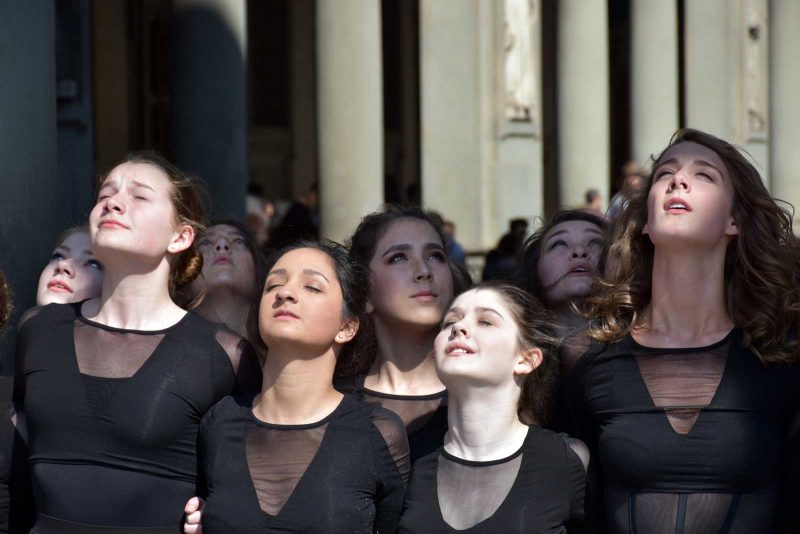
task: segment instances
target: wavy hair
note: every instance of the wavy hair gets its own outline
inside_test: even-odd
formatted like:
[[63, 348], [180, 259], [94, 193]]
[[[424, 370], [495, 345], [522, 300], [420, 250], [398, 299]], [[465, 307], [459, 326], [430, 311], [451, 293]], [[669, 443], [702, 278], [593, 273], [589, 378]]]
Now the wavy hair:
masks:
[[691, 142], [699, 144], [715, 152], [725, 165], [733, 187], [733, 216], [739, 232], [728, 244], [724, 266], [725, 306], [735, 325], [743, 329], [746, 345], [764, 362], [789, 362], [797, 359], [800, 343], [797, 334], [800, 323], [800, 243], [792, 231], [793, 207], [787, 203], [773, 198], [766, 188], [757, 170], [735, 146], [710, 134], [692, 129], [682, 129], [675, 133], [667, 147], [654, 161], [645, 188], [632, 192], [629, 204], [614, 223], [606, 248], [606, 274], [594, 282], [592, 295], [586, 301], [586, 312], [592, 320], [590, 335], [600, 341], [613, 342], [629, 334], [641, 318], [641, 313], [651, 300], [651, 292], [654, 246], [642, 230], [647, 221], [647, 198], [657, 170], [666, 152], [678, 143]]

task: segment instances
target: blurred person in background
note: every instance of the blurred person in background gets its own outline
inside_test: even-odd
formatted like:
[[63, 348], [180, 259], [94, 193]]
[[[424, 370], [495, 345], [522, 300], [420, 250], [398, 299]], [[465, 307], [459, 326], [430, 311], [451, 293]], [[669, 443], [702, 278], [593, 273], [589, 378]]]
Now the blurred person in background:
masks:
[[88, 225], [83, 225], [70, 228], [62, 233], [57, 240], [49, 261], [43, 270], [39, 278], [36, 297], [36, 306], [42, 306], [52, 303], [61, 303], [78, 302], [100, 296], [103, 276], [103, 266], [92, 252]]

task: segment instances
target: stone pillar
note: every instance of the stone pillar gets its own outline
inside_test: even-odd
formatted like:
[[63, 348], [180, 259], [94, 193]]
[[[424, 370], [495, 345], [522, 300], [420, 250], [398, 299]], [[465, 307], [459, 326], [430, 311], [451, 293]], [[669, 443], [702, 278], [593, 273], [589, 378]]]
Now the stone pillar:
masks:
[[795, 0], [772, 0], [771, 5], [772, 37], [771, 48], [771, 151], [770, 155], [771, 171], [771, 191], [774, 196], [792, 204], [795, 209], [795, 232], [800, 234], [800, 159], [797, 154], [800, 137], [800, 107], [797, 102], [800, 91], [800, 43], [800, 4]]
[[562, 0], [558, 4], [557, 76], [558, 96], [560, 201], [562, 205], [575, 206], [584, 203], [584, 194], [588, 188], [598, 189], [606, 202], [608, 201], [610, 160], [608, 26], [607, 6], [605, 0]]
[[482, 182], [482, 171], [485, 164], [484, 145], [481, 137], [486, 114], [491, 110], [481, 108], [481, 96], [484, 89], [481, 73], [481, 61], [485, 56], [485, 36], [479, 33], [479, 0], [421, 0], [419, 5], [420, 43], [420, 88], [422, 201], [427, 208], [435, 210], [456, 223], [459, 241], [468, 249], [481, 248], [484, 244], [481, 221], [487, 208], [487, 199]]
[[651, 155], [665, 148], [671, 136], [679, 128], [679, 102], [677, 0], [633, 0], [631, 7], [631, 144], [632, 158], [640, 164], [647, 164]]
[[57, 148], [55, 47], [55, 2], [0, 1], [0, 133], [0, 251], [0, 268], [5, 274], [14, 292], [16, 311], [0, 340], [3, 344], [2, 373], [10, 372], [14, 325], [20, 313], [34, 304], [38, 277], [51, 252], [54, 238], [68, 224], [71, 217], [70, 207], [61, 200], [64, 192], [83, 184], [58, 183], [56, 170]]
[[173, 0], [173, 150], [178, 166], [201, 177], [208, 185], [212, 213], [231, 213], [244, 216], [244, 200], [247, 182], [246, 45], [246, 0]]
[[362, 217], [379, 208], [383, 201], [383, 124], [380, 3], [357, 0], [319, 1], [316, 6], [317, 34], [317, 52], [321, 235], [341, 242], [351, 234]]

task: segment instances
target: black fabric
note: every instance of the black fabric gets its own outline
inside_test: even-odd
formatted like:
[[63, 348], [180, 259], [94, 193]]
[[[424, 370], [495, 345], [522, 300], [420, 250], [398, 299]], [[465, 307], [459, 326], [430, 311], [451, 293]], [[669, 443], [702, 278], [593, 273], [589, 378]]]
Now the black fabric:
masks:
[[568, 380], [570, 405], [578, 435], [592, 449], [597, 477], [597, 492], [587, 496], [587, 510], [594, 525], [607, 524], [611, 533], [660, 532], [707, 533], [776, 532], [777, 505], [787, 482], [798, 477], [787, 468], [797, 463], [797, 436], [787, 435], [788, 422], [796, 416], [800, 399], [800, 365], [765, 365], [743, 345], [743, 331], [735, 329], [721, 341], [705, 348], [658, 349], [639, 346], [630, 336], [615, 344], [593, 346], [578, 362]]
[[370, 390], [363, 386], [367, 375], [361, 374], [345, 380], [337, 380], [335, 385], [340, 391], [353, 394], [368, 401], [377, 403], [400, 416], [405, 425], [409, 443], [412, 464], [417, 460], [437, 450], [443, 444], [444, 436], [447, 431], [447, 390], [429, 395], [412, 396], [408, 395], [397, 395]]
[[316, 423], [305, 425], [274, 425], [258, 420], [252, 413], [252, 398], [225, 398], [204, 417], [198, 442], [203, 476], [206, 486], [202, 523], [205, 534], [228, 533], [297, 532], [354, 533], [393, 532], [402, 508], [406, 479], [409, 470], [407, 441], [402, 423], [397, 416], [373, 403], [368, 403], [346, 394], [337, 408], [327, 417]]
[[[106, 327], [80, 316], [80, 304], [46, 306], [24, 324], [19, 332], [16, 398], [23, 402], [29, 436], [29, 452], [37, 512], [56, 520], [105, 527], [179, 527], [185, 502], [196, 493], [196, 437], [202, 415], [218, 400], [239, 389], [235, 366], [251, 356], [227, 353], [219, 343], [219, 327], [190, 312], [175, 325], [155, 333]], [[124, 362], [127, 346], [135, 357]]]
[[[487, 462], [466, 461], [448, 454], [442, 449], [415, 462], [404, 509], [398, 532], [407, 534], [468, 532], [473, 533], [565, 533], [569, 527], [580, 523], [583, 517], [583, 504], [585, 477], [583, 464], [567, 443], [565, 435], [555, 433], [532, 424], [521, 449], [506, 459]], [[469, 495], [479, 498], [483, 492], [491, 506], [479, 503], [485, 513], [494, 506], [493, 513], [476, 523], [474, 511], [470, 509], [475, 504]], [[470, 489], [453, 483], [439, 484], [445, 475], [471, 479], [476, 486]], [[499, 469], [507, 471], [502, 478], [516, 471], [512, 484], [497, 484], [492, 475]], [[456, 528], [446, 522], [444, 515], [474, 524], [465, 528]], [[465, 492], [463, 495], [444, 495], [449, 491]], [[444, 513], [443, 503], [447, 503], [448, 513]], [[496, 495], [498, 491], [506, 491], [505, 495]], [[462, 509], [458, 509], [460, 497]]]
[[0, 376], [0, 533], [7, 533], [28, 532], [33, 522], [34, 509], [32, 491], [30, 485], [30, 473], [28, 467], [27, 448], [12, 419], [14, 413], [11, 402], [12, 386], [12, 376]]

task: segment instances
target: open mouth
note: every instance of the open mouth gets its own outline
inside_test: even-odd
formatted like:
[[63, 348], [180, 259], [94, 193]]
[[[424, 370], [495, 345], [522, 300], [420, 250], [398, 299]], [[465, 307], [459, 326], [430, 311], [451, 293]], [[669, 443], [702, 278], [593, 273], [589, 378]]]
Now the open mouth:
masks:
[[447, 345], [445, 352], [446, 355], [456, 355], [473, 354], [474, 352], [470, 347], [465, 344], [461, 343], [452, 343]]
[[72, 289], [66, 284], [60, 281], [52, 281], [46, 286], [49, 290], [57, 292], [72, 292]]
[[673, 213], [683, 213], [692, 211], [689, 204], [683, 200], [679, 199], [672, 199], [665, 202], [664, 207], [665, 211]]

